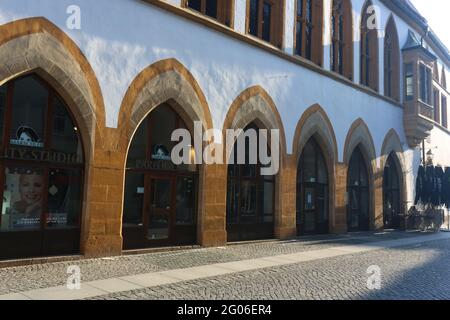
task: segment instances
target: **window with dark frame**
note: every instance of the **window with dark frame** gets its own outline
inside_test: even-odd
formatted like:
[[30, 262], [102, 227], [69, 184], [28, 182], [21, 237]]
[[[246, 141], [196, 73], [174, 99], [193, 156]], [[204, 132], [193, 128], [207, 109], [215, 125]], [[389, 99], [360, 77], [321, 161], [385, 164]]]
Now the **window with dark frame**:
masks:
[[215, 19], [224, 24], [228, 26], [232, 26], [231, 25], [232, 5], [234, 0], [185, 0], [184, 5], [185, 7], [196, 11], [211, 18]]
[[447, 129], [448, 129], [448, 114], [447, 103], [447, 99], [443, 94], [442, 96], [441, 106], [442, 114], [442, 126]]
[[443, 65], [442, 69], [441, 78], [441, 86], [446, 90], [447, 90], [446, 75], [445, 68]]
[[252, 136], [257, 138], [256, 145], [259, 145], [259, 139], [261, 139], [258, 133], [259, 129], [256, 125], [252, 123], [244, 129], [245, 134], [248, 135], [245, 139], [245, 147], [246, 153], [245, 164], [237, 164], [237, 141], [233, 150], [234, 164], [228, 164], [228, 171], [227, 212], [227, 225], [263, 224], [266, 223], [272, 224], [274, 221], [274, 209], [275, 181], [273, 176], [261, 176], [261, 164], [249, 164], [249, 156], [250, 144], [253, 145]]
[[406, 63], [404, 67], [405, 69], [405, 99], [406, 101], [410, 101], [414, 99], [414, 71], [412, 62], [407, 64]]
[[368, 10], [372, 5], [371, 1], [367, 1], [362, 13], [361, 26], [360, 28], [361, 32], [360, 47], [360, 73], [361, 77], [360, 81], [362, 85], [366, 86], [378, 92], [378, 42], [377, 29], [368, 24], [372, 22], [372, 17]]
[[351, 80], [353, 79], [353, 23], [351, 1], [349, 0], [333, 0], [331, 28], [331, 70], [342, 75]]
[[434, 108], [434, 118], [435, 122], [439, 123], [441, 122], [440, 115], [440, 94], [439, 90], [435, 89], [433, 90], [434, 102], [433, 106]]
[[419, 67], [419, 99], [423, 102], [430, 105], [431, 103], [431, 94], [430, 90], [431, 88], [432, 74], [431, 69], [430, 69], [423, 64], [420, 64]]
[[359, 147], [354, 150], [350, 159], [348, 171], [348, 194], [349, 198], [348, 207], [348, 229], [352, 231], [361, 230], [369, 230], [369, 177], [366, 163]]
[[310, 60], [319, 65], [322, 65], [322, 48], [323, 4], [321, 0], [296, 0], [295, 33], [295, 54]]
[[400, 52], [397, 31], [393, 18], [391, 17], [387, 25], [385, 34], [384, 45], [384, 75], [385, 95], [389, 97], [398, 101], [400, 100], [400, 93], [399, 89], [400, 85], [399, 76]]
[[264, 0], [248, 0], [248, 33], [281, 48], [282, 30], [282, 1]]
[[67, 106], [52, 87], [34, 73], [15, 79], [0, 87], [0, 118], [3, 135], [1, 141], [0, 178], [5, 186], [2, 190], [3, 198], [0, 222], [0, 232], [10, 232], [32, 230], [79, 230], [81, 226], [81, 213], [84, 163], [83, 150], [77, 126]]
[[328, 203], [329, 199], [328, 194], [328, 171], [323, 153], [315, 138], [312, 136], [303, 149], [298, 165], [297, 176], [297, 228], [299, 234], [309, 234], [328, 233], [329, 229], [328, 227], [329, 217]]

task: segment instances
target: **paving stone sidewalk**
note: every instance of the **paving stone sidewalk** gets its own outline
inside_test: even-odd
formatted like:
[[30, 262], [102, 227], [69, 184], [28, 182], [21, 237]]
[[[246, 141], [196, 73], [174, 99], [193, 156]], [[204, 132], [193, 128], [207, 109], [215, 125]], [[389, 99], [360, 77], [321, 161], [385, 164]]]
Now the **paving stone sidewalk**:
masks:
[[0, 269], [0, 295], [37, 289], [65, 285], [68, 277], [67, 266], [78, 265], [81, 270], [83, 282], [106, 279], [116, 277], [192, 267], [212, 264], [229, 262], [294, 253], [331, 248], [342, 245], [359, 244], [369, 244], [375, 242], [399, 239], [406, 239], [412, 237], [422, 237], [426, 238], [429, 234], [396, 232], [378, 233], [364, 233], [336, 236], [332, 235], [302, 238], [291, 241], [279, 241], [263, 242], [248, 244], [234, 245], [218, 248], [206, 248], [168, 252], [153, 253], [124, 256], [102, 259], [92, 259], [73, 261]]
[[[424, 300], [450, 300], [450, 240], [443, 240], [389, 249], [385, 249], [363, 253], [343, 256], [240, 273], [143, 289], [100, 296], [93, 299], [103, 300], [176, 300], [180, 299], [187, 300], [217, 299], [224, 300], [293, 300]], [[381, 273], [381, 290], [370, 290], [367, 286], [368, 275], [367, 271], [369, 267], [375, 265], [379, 266]]]

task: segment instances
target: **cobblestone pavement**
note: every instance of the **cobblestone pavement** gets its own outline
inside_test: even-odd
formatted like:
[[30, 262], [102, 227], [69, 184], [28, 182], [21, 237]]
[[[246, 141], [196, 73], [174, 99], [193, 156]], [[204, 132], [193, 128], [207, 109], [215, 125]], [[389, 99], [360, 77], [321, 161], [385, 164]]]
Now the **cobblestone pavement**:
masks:
[[[62, 285], [67, 281], [67, 267], [71, 265], [79, 265], [82, 273], [82, 281], [90, 281], [151, 272], [185, 268], [224, 262], [228, 262], [329, 248], [342, 245], [366, 243], [420, 236], [426, 237], [426, 234], [393, 232], [378, 234], [366, 233], [338, 236], [327, 236], [304, 238], [294, 241], [277, 241], [228, 246], [221, 248], [207, 248], [126, 256], [104, 259], [93, 259], [0, 269], [0, 294], [10, 293]], [[117, 295], [112, 295], [105, 298], [174, 298], [178, 297], [193, 298], [251, 298], [248, 294], [254, 294], [253, 299], [264, 293], [265, 298], [303, 298], [302, 292], [307, 299], [308, 294], [320, 294], [320, 290], [307, 289], [325, 284], [335, 277], [339, 278], [347, 271], [352, 270], [353, 277], [349, 280], [343, 279], [347, 286], [359, 280], [356, 276], [362, 272], [361, 279], [366, 279], [364, 264], [356, 263], [352, 257], [338, 258], [348, 262], [328, 268], [334, 260], [319, 263], [311, 271], [314, 276], [321, 270], [329, 270], [320, 277], [320, 282], [305, 276], [308, 266], [314, 266], [316, 262], [270, 269], [204, 280], [164, 287], [161, 291], [155, 288]], [[418, 260], [431, 261], [440, 252], [439, 247], [429, 251], [406, 250], [412, 252], [416, 260], [407, 257], [398, 261], [399, 265], [409, 263], [412, 265], [405, 265], [405, 269], [414, 268]], [[395, 260], [403, 251], [387, 250], [382, 252]], [[276, 292], [274, 286], [284, 286], [284, 282], [297, 285], [286, 286], [284, 293]], [[230, 288], [237, 288], [237, 291], [227, 290], [227, 283]], [[246, 286], [253, 286], [254, 290], [250, 288], [247, 291]], [[258, 288], [267, 288], [260, 292]], [[315, 285], [308, 285], [312, 280]], [[298, 287], [303, 283], [304, 289]], [[290, 272], [295, 278], [289, 277]], [[223, 292], [217, 290], [223, 287]], [[330, 294], [334, 291], [328, 288]], [[366, 255], [361, 254], [358, 259]]]
[[[419, 245], [374, 251], [366, 253], [338, 257], [247, 272], [144, 289], [102, 296], [95, 299], [119, 299], [123, 300], [132, 299], [185, 299], [189, 300], [206, 299], [224, 299], [265, 300], [292, 299], [311, 300], [334, 299], [357, 300], [364, 299], [415, 300], [419, 299], [444, 300], [450, 299], [450, 240], [429, 242]], [[381, 290], [368, 290], [367, 285], [368, 276], [367, 271], [371, 265], [378, 265], [381, 270]]]

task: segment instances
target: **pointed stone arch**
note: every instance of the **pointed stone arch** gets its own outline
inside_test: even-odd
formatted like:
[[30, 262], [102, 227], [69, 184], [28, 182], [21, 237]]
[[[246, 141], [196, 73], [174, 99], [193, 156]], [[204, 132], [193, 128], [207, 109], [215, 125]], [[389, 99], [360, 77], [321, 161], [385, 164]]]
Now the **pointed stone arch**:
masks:
[[[295, 205], [291, 202], [295, 201], [295, 179], [292, 175], [295, 168], [295, 162], [293, 157], [286, 154], [286, 143], [284, 127], [278, 110], [273, 100], [267, 92], [260, 86], [253, 86], [245, 90], [235, 99], [230, 108], [225, 119], [223, 127], [223, 134], [226, 138], [226, 129], [243, 129], [252, 122], [256, 123], [260, 128], [269, 130], [274, 129], [280, 130], [280, 169], [275, 179], [275, 237], [283, 239], [295, 236], [296, 231], [295, 222]], [[225, 177], [228, 178], [228, 166], [224, 164]], [[229, 158], [230, 154], [224, 154], [225, 159]]]
[[46, 80], [61, 96], [68, 105], [78, 124], [85, 148], [86, 160], [93, 157], [95, 139], [101, 142], [105, 125], [105, 109], [101, 90], [95, 74], [87, 59], [72, 39], [50, 21], [42, 17], [34, 17], [14, 21], [0, 26], [0, 85], [12, 79], [25, 74], [36, 73]]
[[[373, 8], [373, 2], [370, 0], [366, 0], [361, 13], [360, 30], [360, 82], [361, 84], [370, 88], [375, 91], [379, 92], [379, 54], [378, 29], [379, 17], [375, 13], [369, 13], [369, 8]], [[367, 26], [373, 14], [375, 15], [375, 23], [377, 27], [373, 29]]]
[[307, 109], [303, 114], [297, 125], [294, 136], [293, 143], [293, 154], [299, 157], [305, 145], [312, 136], [317, 135], [324, 153], [331, 155], [333, 162], [336, 162], [338, 158], [338, 150], [336, 138], [332, 124], [324, 109], [320, 105], [316, 104]]
[[[394, 128], [390, 129], [385, 138], [383, 143], [380, 160], [380, 173], [384, 181], [384, 173], [389, 156], [393, 156], [394, 161], [398, 175], [399, 179], [399, 183], [401, 187], [400, 194], [400, 198], [401, 214], [405, 213], [407, 209], [407, 205], [405, 199], [407, 199], [408, 186], [406, 180], [404, 152], [400, 138]], [[384, 216], [384, 210], [383, 213]]]
[[360, 146], [364, 156], [366, 159], [369, 169], [372, 168], [372, 173], [376, 170], [377, 166], [376, 161], [376, 153], [374, 144], [372, 136], [369, 129], [367, 125], [363, 119], [359, 118], [352, 124], [350, 128], [345, 141], [344, 152], [344, 163], [348, 164], [351, 156], [356, 147]]
[[227, 129], [242, 129], [252, 122], [256, 122], [262, 129], [268, 129], [266, 130], [276, 129], [280, 130], [280, 149], [282, 156], [286, 151], [286, 141], [284, 127], [278, 110], [273, 100], [267, 92], [260, 86], [253, 86], [243, 91], [233, 102], [226, 116], [223, 126], [224, 137]]
[[165, 102], [172, 101], [176, 106], [176, 110], [192, 121], [201, 121], [204, 129], [209, 129], [213, 127], [211, 114], [204, 94], [194, 77], [178, 60], [171, 58], [156, 62], [140, 72], [132, 82], [125, 95], [120, 108], [119, 117], [119, 131], [121, 142], [121, 148], [127, 148], [131, 140], [134, 133], [143, 119], [156, 107]]
[[303, 114], [297, 125], [293, 141], [293, 155], [295, 159], [295, 178], [297, 178], [298, 164], [304, 148], [305, 146], [311, 138], [315, 139], [321, 150], [325, 160], [328, 172], [328, 182], [329, 188], [328, 192], [329, 196], [329, 230], [334, 233], [336, 229], [335, 200], [336, 181], [335, 176], [335, 165], [338, 160], [338, 148], [334, 130], [331, 122], [324, 109], [320, 105], [316, 104], [307, 109]]
[[391, 13], [385, 28], [384, 47], [384, 85], [385, 95], [400, 102], [400, 49], [398, 33], [397, 28], [394, 17]]
[[[347, 168], [349, 167], [351, 157], [355, 149], [359, 147], [368, 171], [369, 187], [369, 216], [370, 226], [373, 230], [382, 228], [382, 222], [383, 218], [382, 211], [382, 174], [378, 171], [377, 162], [377, 156], [372, 136], [368, 127], [362, 118], [358, 118], [351, 126], [347, 135], [344, 148], [344, 163]], [[348, 182], [348, 170], [346, 173], [346, 179]]]
[[391, 153], [395, 153], [399, 161], [399, 163], [402, 169], [403, 174], [404, 162], [404, 157], [403, 152], [404, 152], [400, 138], [395, 129], [391, 128], [388, 132], [383, 142], [380, 158], [380, 168], [384, 168], [387, 158]]
[[[151, 111], [164, 103], [169, 103], [185, 122], [189, 129], [193, 126], [194, 120], [202, 123], [203, 130], [211, 129], [213, 125], [210, 110], [205, 96], [198, 83], [189, 70], [176, 59], [171, 58], [156, 62], [140, 72], [132, 82], [125, 95], [120, 108], [117, 135], [117, 147], [122, 157], [121, 162], [123, 182], [128, 149], [135, 133], [141, 123]], [[220, 165], [209, 165], [201, 164], [199, 168], [198, 225], [198, 243], [204, 246], [211, 246], [222, 245], [227, 241], [223, 223], [217, 221], [225, 219], [225, 200], [226, 180], [220, 169]], [[123, 215], [121, 210], [120, 222]]]

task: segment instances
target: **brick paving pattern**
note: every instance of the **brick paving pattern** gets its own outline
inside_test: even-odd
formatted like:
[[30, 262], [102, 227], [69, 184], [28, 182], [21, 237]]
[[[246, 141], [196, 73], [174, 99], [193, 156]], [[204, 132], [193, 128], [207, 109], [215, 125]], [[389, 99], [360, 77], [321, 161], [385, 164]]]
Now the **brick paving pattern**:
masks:
[[[450, 283], [446, 279], [450, 269], [450, 240], [426, 243], [420, 246], [381, 250], [373, 252], [320, 260], [303, 263], [181, 283], [154, 288], [108, 295], [99, 298], [104, 299], [248, 299], [336, 299], [387, 298], [391, 299], [412, 298], [450, 298]], [[344, 245], [366, 243], [420, 236], [416, 233], [407, 233], [395, 232], [383, 234], [366, 233], [353, 235], [303, 238], [298, 241], [280, 241], [246, 244], [233, 246], [125, 256], [106, 259], [93, 259], [0, 269], [0, 294], [4, 294], [61, 285], [65, 285], [68, 276], [66, 272], [68, 266], [77, 265], [81, 267], [82, 278], [85, 282], [129, 275], [199, 266], [217, 263], [228, 262], [329, 248]], [[379, 265], [383, 273], [383, 287], [381, 291], [369, 291], [366, 287], [367, 277], [366, 273], [367, 267], [374, 264]]]

